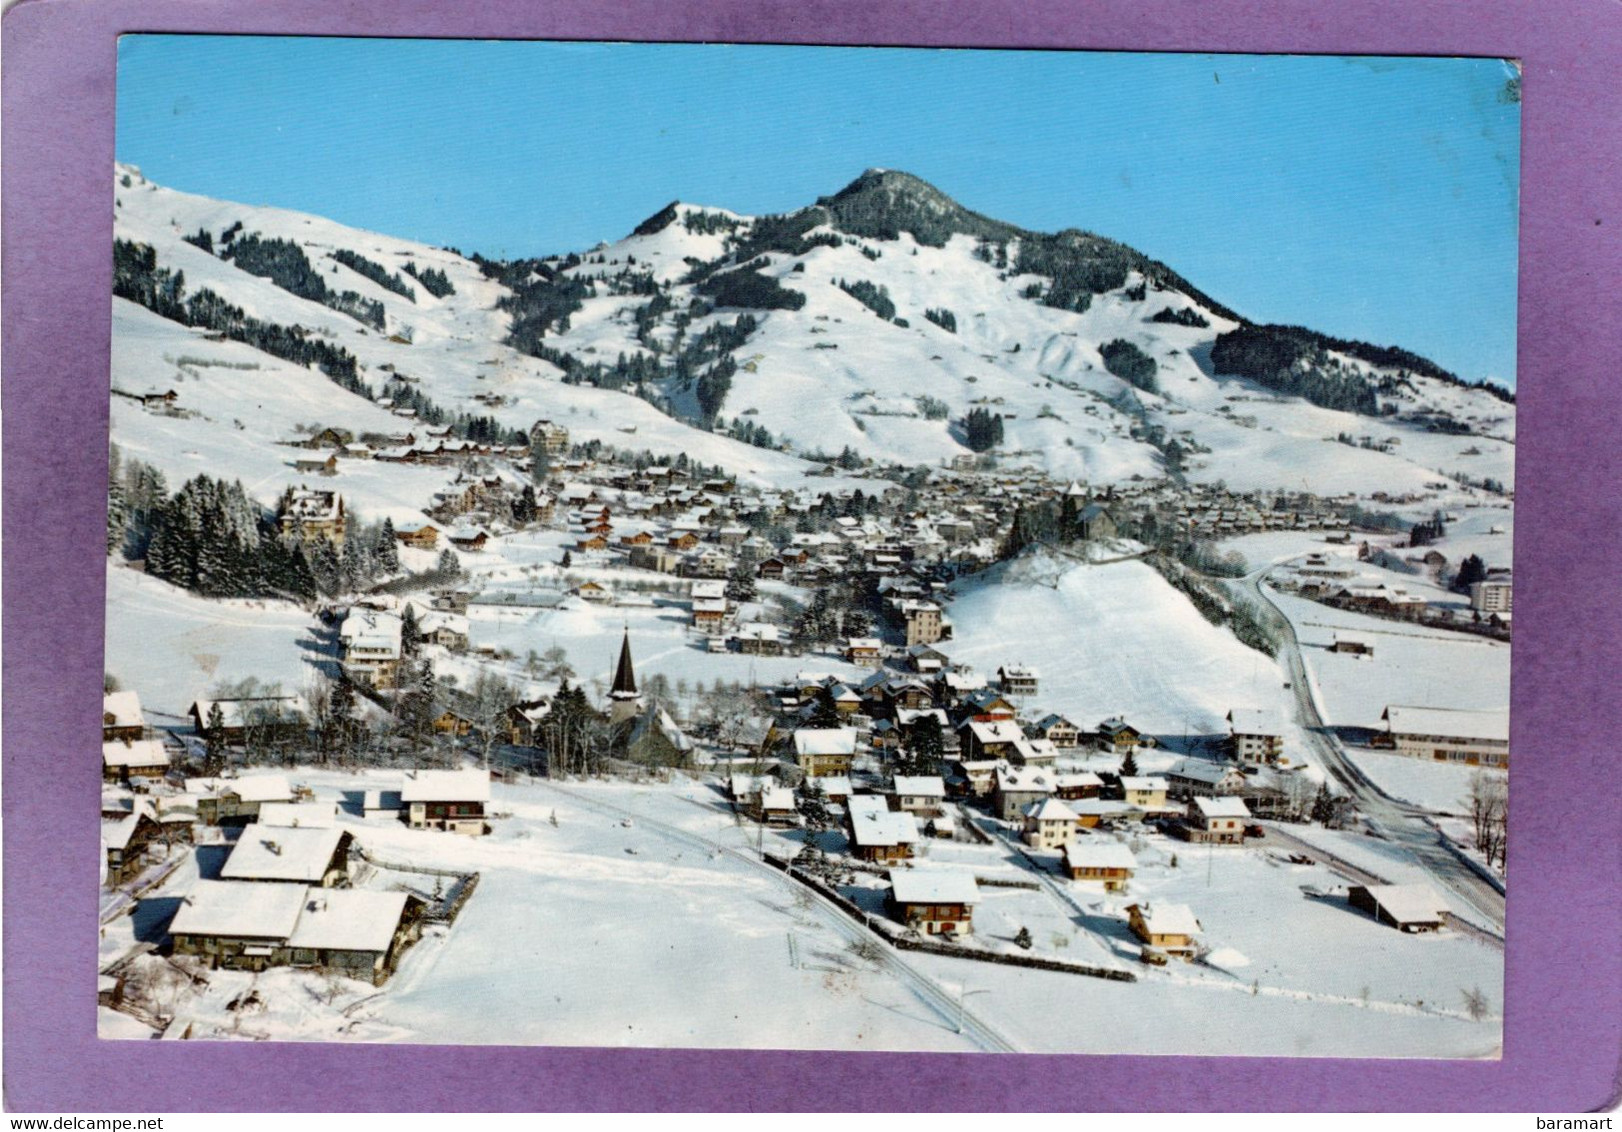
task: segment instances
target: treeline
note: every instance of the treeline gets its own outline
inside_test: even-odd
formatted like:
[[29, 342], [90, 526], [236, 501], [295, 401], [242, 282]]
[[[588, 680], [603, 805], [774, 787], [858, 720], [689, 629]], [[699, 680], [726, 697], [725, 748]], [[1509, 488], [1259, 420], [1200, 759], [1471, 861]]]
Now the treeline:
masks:
[[698, 290], [711, 298], [717, 307], [731, 307], [758, 310], [798, 310], [804, 307], [807, 298], [803, 293], [784, 287], [774, 278], [763, 274], [752, 265], [713, 275], [698, 284]]
[[444, 298], [455, 293], [455, 288], [446, 274], [441, 270], [432, 268], [418, 269], [414, 263], [407, 262], [402, 269], [414, 278], [432, 295], [438, 298]]
[[1178, 325], [1196, 328], [1207, 328], [1210, 322], [1193, 308], [1183, 308], [1175, 310], [1168, 306], [1163, 308], [1150, 318], [1149, 322]]
[[287, 327], [247, 316], [244, 311], [207, 288], [186, 299], [183, 273], [159, 267], [152, 246], [119, 239], [114, 247], [114, 295], [134, 301], [161, 316], [188, 326], [200, 327], [302, 366], [314, 365], [342, 387], [371, 400], [373, 391], [359, 380], [356, 358], [345, 349], [309, 335], [302, 326]]
[[1229, 629], [1240, 642], [1270, 657], [1275, 656], [1282, 643], [1282, 630], [1273, 619], [1246, 600], [1230, 600], [1212, 584], [1203, 581], [1176, 562], [1160, 554], [1150, 554], [1145, 560], [1159, 572], [1175, 589], [1184, 594], [1207, 621], [1216, 626]]
[[385, 328], [385, 314], [382, 302], [365, 299], [353, 291], [336, 292], [329, 288], [297, 244], [281, 238], [266, 238], [255, 232], [238, 237], [219, 255], [250, 274], [270, 279], [275, 285], [295, 295], [321, 304], [355, 319], [377, 330]]
[[386, 403], [392, 408], [406, 408], [413, 411], [417, 419], [433, 425], [447, 427], [455, 437], [481, 443], [504, 445], [528, 445], [528, 435], [524, 430], [507, 427], [493, 417], [448, 411], [433, 401], [417, 387], [403, 382], [395, 382], [385, 388]]
[[505, 282], [511, 292], [498, 300], [497, 308], [510, 313], [509, 344], [522, 352], [534, 354], [549, 332], [566, 333], [570, 326], [570, 317], [582, 308], [585, 299], [597, 295], [593, 282], [555, 272], [538, 261], [520, 261], [533, 265], [524, 270], [522, 279]]
[[957, 331], [957, 322], [954, 312], [946, 308], [929, 308], [924, 311], [924, 318], [954, 335]]
[[337, 249], [332, 253], [334, 260], [376, 283], [380, 286], [415, 303], [415, 292], [400, 274], [389, 272], [384, 266], [357, 253], [344, 249]]

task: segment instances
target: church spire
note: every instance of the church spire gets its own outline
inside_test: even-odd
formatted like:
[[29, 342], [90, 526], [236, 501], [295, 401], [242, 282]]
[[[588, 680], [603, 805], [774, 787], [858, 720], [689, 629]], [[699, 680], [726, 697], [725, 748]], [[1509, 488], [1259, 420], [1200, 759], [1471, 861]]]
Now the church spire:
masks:
[[610, 695], [614, 699], [633, 699], [638, 697], [627, 628], [624, 635], [617, 668]]

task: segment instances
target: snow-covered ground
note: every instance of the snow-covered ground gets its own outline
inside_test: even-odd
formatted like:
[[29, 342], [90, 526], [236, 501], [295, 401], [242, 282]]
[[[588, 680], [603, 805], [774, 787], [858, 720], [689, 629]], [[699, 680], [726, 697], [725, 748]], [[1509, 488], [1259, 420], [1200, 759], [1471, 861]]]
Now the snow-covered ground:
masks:
[[[1468, 709], [1507, 709], [1509, 701], [1511, 645], [1488, 638], [1344, 611], [1275, 591], [1273, 599], [1294, 625], [1318, 705], [1329, 725], [1384, 730], [1379, 718], [1389, 704]], [[1374, 644], [1373, 656], [1329, 652], [1337, 631], [1354, 633]]]
[[[497, 785], [495, 834], [481, 839], [409, 830], [395, 823], [342, 818], [373, 856], [413, 865], [480, 871], [480, 886], [448, 933], [426, 935], [382, 991], [287, 970], [259, 976], [210, 971], [208, 987], [173, 1004], [196, 1038], [255, 1036], [283, 1039], [520, 1044], [954, 1050], [973, 1048], [951, 1009], [961, 991], [967, 1011], [1023, 1050], [1038, 1051], [1345, 1056], [1494, 1056], [1500, 1037], [1502, 953], [1452, 934], [1415, 938], [1381, 926], [1335, 899], [1309, 899], [1301, 886], [1330, 887], [1337, 879], [1321, 866], [1291, 866], [1266, 848], [1194, 849], [1154, 834], [1133, 839], [1140, 869], [1127, 893], [1105, 895], [1096, 886], [1057, 879], [1038, 888], [985, 887], [976, 930], [997, 947], [1028, 926], [1038, 954], [1132, 970], [1141, 981], [1126, 983], [920, 954], [852, 946], [861, 930], [776, 871], [750, 861], [759, 833], [734, 819], [713, 786], [680, 777], [674, 782]], [[1187, 903], [1201, 920], [1211, 963], [1148, 969], [1125, 931], [1124, 907], [1141, 899]], [[957, 866], [992, 879], [1033, 883], [1030, 861], [1004, 843], [935, 842], [921, 867]], [[220, 849], [207, 865], [180, 869], [143, 914], [108, 925], [104, 961], [127, 950], [135, 923], [165, 909], [214, 867]], [[293, 774], [324, 798], [385, 784], [389, 774], [303, 770]], [[1460, 989], [1480, 985], [1494, 1016], [1475, 1023], [1464, 1016]], [[787, 830], [764, 835], [766, 852], [786, 852], [803, 835]], [[252, 987], [262, 1002], [250, 1018], [225, 1007]]]
[[1502, 771], [1429, 761], [1359, 746], [1346, 746], [1346, 755], [1382, 792], [1394, 798], [1420, 806], [1434, 813], [1467, 814], [1469, 807], [1467, 800], [1472, 778], [1477, 772], [1491, 776], [1503, 777]]
[[1032, 719], [1056, 711], [1086, 729], [1118, 713], [1143, 732], [1159, 736], [1227, 735], [1226, 715], [1234, 706], [1267, 709], [1288, 726], [1286, 746], [1291, 757], [1306, 753], [1295, 726], [1284, 672], [1275, 660], [1245, 646], [1225, 630], [1212, 625], [1152, 568], [1136, 560], [1093, 566], [1045, 554], [1000, 567], [964, 585], [949, 610], [955, 626], [954, 639], [944, 645], [954, 662], [968, 664], [992, 679], [1002, 664], [1030, 664], [1040, 672], [1039, 692], [1023, 707]]

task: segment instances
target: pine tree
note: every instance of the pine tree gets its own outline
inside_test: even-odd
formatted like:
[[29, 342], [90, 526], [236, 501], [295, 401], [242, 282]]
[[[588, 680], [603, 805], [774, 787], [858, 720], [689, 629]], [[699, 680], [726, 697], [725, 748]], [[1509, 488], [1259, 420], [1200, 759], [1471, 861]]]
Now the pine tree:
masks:
[[1138, 776], [1138, 767], [1135, 756], [1135, 749], [1129, 749], [1119, 771], [1122, 778]]
[[376, 567], [379, 574], [390, 575], [398, 573], [401, 569], [398, 551], [398, 542], [395, 529], [390, 518], [385, 517], [382, 522], [376, 548]]
[[1311, 819], [1315, 822], [1327, 826], [1333, 822], [1336, 812], [1334, 800], [1328, 789], [1327, 782], [1319, 785], [1311, 810]]
[[222, 709], [217, 702], [210, 706], [206, 719], [205, 732], [205, 749], [203, 771], [206, 776], [217, 776], [225, 770], [226, 760], [225, 723]]

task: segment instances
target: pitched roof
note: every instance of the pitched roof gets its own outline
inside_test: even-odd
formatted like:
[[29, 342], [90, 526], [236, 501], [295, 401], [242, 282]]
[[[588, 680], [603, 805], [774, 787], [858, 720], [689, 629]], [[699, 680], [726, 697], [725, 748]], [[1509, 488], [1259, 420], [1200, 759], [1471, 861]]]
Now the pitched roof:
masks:
[[854, 755], [857, 737], [853, 728], [800, 728], [793, 733], [793, 743], [797, 755]]
[[1077, 817], [1076, 813], [1062, 801], [1051, 797], [1027, 805], [1024, 810], [1025, 816], [1037, 821], [1055, 821], [1074, 822]]
[[1439, 922], [1447, 904], [1426, 884], [1405, 884], [1401, 885], [1370, 885], [1365, 888], [1384, 911], [1399, 923], [1426, 922]]
[[1065, 848], [1065, 864], [1072, 868], [1132, 869], [1137, 863], [1130, 849], [1123, 843], [1094, 836], [1071, 841]]
[[1227, 714], [1234, 734], [1274, 736], [1281, 734], [1281, 729], [1276, 717], [1270, 712], [1254, 708], [1234, 708]]
[[635, 696], [637, 691], [628, 636], [628, 629], [626, 629], [622, 641], [622, 647], [610, 696]]
[[915, 843], [918, 839], [918, 830], [915, 817], [909, 812], [855, 812], [851, 815], [854, 841], [859, 846], [887, 847]]
[[1508, 710], [1470, 710], [1394, 705], [1389, 705], [1381, 717], [1386, 720], [1392, 733], [1442, 736], [1465, 739], [1507, 741], [1509, 737]]
[[408, 894], [400, 891], [386, 892], [351, 889], [312, 888], [307, 890], [299, 906], [298, 918], [288, 940], [290, 947], [324, 950], [387, 952], [408, 902]]
[[249, 826], [236, 843], [220, 872], [222, 880], [260, 880], [319, 883], [342, 840], [349, 836], [345, 831], [330, 827], [261, 827]]
[[971, 905], [979, 902], [978, 886], [972, 874], [964, 870], [937, 868], [918, 868], [892, 871], [889, 876], [895, 901], [904, 904], [960, 904]]
[[943, 779], [939, 776], [915, 776], [895, 775], [893, 782], [896, 795], [944, 797], [945, 789]]
[[131, 742], [115, 741], [103, 743], [103, 761], [105, 767], [124, 767], [128, 768], [168, 766], [169, 754], [161, 740], [137, 740]]
[[1153, 934], [1177, 934], [1190, 936], [1198, 934], [1202, 930], [1190, 907], [1180, 904], [1152, 904], [1132, 905], [1140, 910], [1146, 929]]
[[138, 693], [132, 690], [104, 693], [103, 707], [104, 726], [129, 727], [146, 725], [141, 707]]
[[484, 802], [490, 800], [490, 779], [488, 771], [476, 769], [454, 770], [419, 770], [407, 775], [401, 787], [401, 802], [407, 805], [416, 802]]
[[286, 939], [292, 932], [297, 922], [307, 890], [305, 885], [293, 883], [250, 884], [225, 881], [198, 881], [184, 899], [169, 928], [170, 934]]
[[1194, 804], [1205, 818], [1233, 818], [1246, 819], [1251, 816], [1248, 807], [1242, 799], [1234, 796], [1222, 797], [1195, 797]]

